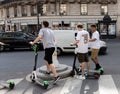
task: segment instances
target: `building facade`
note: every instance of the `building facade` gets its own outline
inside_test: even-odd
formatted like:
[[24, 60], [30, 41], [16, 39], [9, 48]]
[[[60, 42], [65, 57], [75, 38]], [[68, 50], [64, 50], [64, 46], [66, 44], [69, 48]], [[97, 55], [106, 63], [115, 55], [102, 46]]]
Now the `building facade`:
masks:
[[[18, 31], [22, 30], [32, 32], [36, 32], [37, 30], [37, 4], [40, 3], [42, 4], [43, 10], [43, 15], [40, 15], [39, 13], [39, 19], [40, 23], [44, 20], [46, 20], [50, 22], [50, 27], [54, 29], [75, 29], [76, 25], [80, 23], [82, 23], [83, 24], [85, 29], [88, 30], [89, 30], [89, 26], [92, 24], [98, 24], [99, 19], [100, 20], [103, 20], [104, 15], [106, 14], [110, 15], [111, 19], [117, 21], [117, 23], [111, 24], [110, 23], [109, 30], [112, 30], [108, 33], [111, 34], [115, 34], [119, 35], [120, 33], [120, 10], [119, 12], [120, 6], [120, 0], [4, 0], [0, 1], [0, 31], [4, 31], [8, 30], [13, 31]], [[99, 27], [101, 27], [100, 30], [101, 33], [105, 34], [106, 32], [104, 24]]]

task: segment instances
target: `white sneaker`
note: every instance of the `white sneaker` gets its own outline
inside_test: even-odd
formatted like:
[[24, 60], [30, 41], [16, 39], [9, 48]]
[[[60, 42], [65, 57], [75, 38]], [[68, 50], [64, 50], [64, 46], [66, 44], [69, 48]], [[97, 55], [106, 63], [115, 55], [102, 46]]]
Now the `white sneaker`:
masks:
[[86, 79], [85, 76], [79, 75], [81, 76], [77, 76], [77, 79], [84, 80]]
[[88, 76], [88, 72], [86, 72], [84, 74], [86, 78]]

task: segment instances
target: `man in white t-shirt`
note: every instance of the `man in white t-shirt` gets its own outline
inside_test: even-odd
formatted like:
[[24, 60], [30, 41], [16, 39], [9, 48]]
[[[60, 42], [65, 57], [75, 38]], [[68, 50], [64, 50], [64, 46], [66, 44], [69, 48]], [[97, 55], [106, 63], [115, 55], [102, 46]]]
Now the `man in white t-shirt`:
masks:
[[98, 55], [100, 47], [100, 41], [99, 36], [100, 38], [99, 32], [97, 30], [96, 25], [91, 25], [92, 37], [89, 41], [90, 43], [91, 41], [91, 49], [92, 47], [91, 58], [93, 62], [94, 62], [96, 66], [95, 70], [98, 70], [103, 71], [103, 69], [100, 65], [98, 61]]
[[87, 63], [87, 68], [89, 72], [90, 62], [89, 64], [88, 51], [88, 47], [89, 37], [89, 33], [83, 29], [83, 25], [77, 25], [77, 29], [78, 31], [76, 39], [77, 40], [73, 43], [71, 43], [71, 46], [76, 45], [78, 46], [77, 51], [78, 59], [81, 64], [82, 76], [81, 74], [80, 79], [85, 79], [84, 68], [85, 64], [84, 66], [84, 63]]

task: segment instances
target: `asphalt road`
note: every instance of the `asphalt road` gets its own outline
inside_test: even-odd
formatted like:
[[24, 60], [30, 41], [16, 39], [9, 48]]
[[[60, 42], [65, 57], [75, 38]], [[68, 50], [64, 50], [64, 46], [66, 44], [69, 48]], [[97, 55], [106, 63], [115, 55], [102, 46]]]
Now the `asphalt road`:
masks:
[[[0, 53], [0, 80], [15, 78], [23, 77], [25, 76], [32, 71], [34, 63], [34, 52], [32, 51], [26, 50], [28, 51], [24, 50], [17, 50], [13, 51], [8, 51]], [[119, 74], [120, 72], [119, 65], [120, 67], [120, 41], [118, 40], [105, 40], [107, 41], [108, 51], [106, 55], [99, 55], [99, 60], [101, 65], [104, 67], [106, 75], [107, 74]], [[74, 53], [66, 53], [68, 54], [63, 54], [63, 55], [58, 57], [59, 62], [65, 64], [72, 66], [73, 61], [74, 57]], [[44, 55], [44, 51], [40, 51], [39, 53], [38, 60], [38, 67], [43, 66], [45, 64], [43, 59]], [[91, 60], [91, 69], [94, 68], [94, 65]]]
[[[24, 78], [32, 71], [34, 63], [34, 55], [33, 51], [25, 50], [17, 50], [13, 51], [7, 51], [0, 53], [0, 80], [5, 80], [19, 78]], [[105, 71], [105, 75], [112, 75], [114, 80], [115, 80], [116, 77], [113, 75], [119, 75], [120, 73], [120, 41], [119, 39], [115, 39], [113, 40], [105, 40], [107, 43], [108, 47], [108, 51], [106, 55], [99, 55], [99, 59], [100, 63], [103, 67]], [[58, 57], [59, 62], [67, 65], [72, 66], [73, 61], [74, 57], [74, 53], [70, 53], [66, 54], [62, 54], [64, 55]], [[43, 66], [44, 65], [44, 61], [43, 59], [44, 55], [44, 51], [40, 51], [39, 54], [38, 62], [38, 66], [37, 67]], [[91, 60], [91, 69], [95, 68], [94, 67], [94, 65]], [[85, 87], [83, 87], [86, 82], [84, 82], [82, 88], [82, 89]], [[85, 93], [86, 94], [95, 94], [93, 93]], [[91, 83], [88, 83], [87, 81], [87, 83], [91, 85]], [[96, 81], [94, 84], [97, 83]], [[96, 86], [94, 89], [97, 88]], [[81, 94], [85, 94], [83, 93], [81, 93]], [[96, 94], [98, 94], [98, 93], [94, 93]], [[38, 93], [33, 93], [36, 94]], [[50, 93], [45, 93], [48, 94]], [[116, 81], [115, 83], [117, 83]], [[27, 94], [26, 92], [25, 94]], [[40, 94], [42, 94], [41, 92]], [[69, 92], [68, 94], [70, 94]], [[73, 94], [72, 92], [71, 94]]]

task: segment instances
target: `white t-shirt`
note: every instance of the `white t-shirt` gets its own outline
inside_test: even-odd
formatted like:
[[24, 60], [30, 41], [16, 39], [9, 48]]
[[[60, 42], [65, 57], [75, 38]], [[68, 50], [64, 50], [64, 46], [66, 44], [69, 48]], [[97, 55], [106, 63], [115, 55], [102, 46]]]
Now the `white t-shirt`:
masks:
[[78, 31], [77, 35], [76, 40], [79, 40], [79, 43], [76, 45], [78, 45], [77, 52], [80, 53], [88, 53], [88, 47], [89, 37], [89, 33], [87, 31], [83, 30], [82, 31]]
[[100, 40], [99, 36], [100, 38], [99, 33], [100, 32], [96, 31], [92, 34], [92, 39], [96, 39], [96, 41], [92, 42], [91, 43], [91, 48], [96, 49], [100, 49]]

